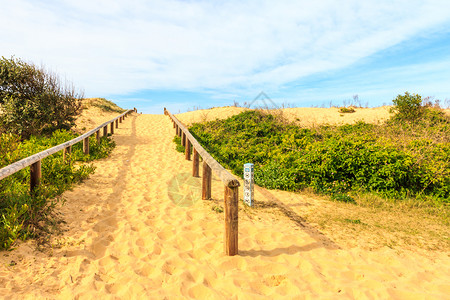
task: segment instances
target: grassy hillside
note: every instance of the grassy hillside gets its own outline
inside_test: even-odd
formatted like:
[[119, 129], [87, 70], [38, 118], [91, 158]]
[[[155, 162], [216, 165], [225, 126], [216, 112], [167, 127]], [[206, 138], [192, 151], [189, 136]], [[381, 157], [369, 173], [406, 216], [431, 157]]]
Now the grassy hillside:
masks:
[[[93, 165], [85, 163], [97, 159], [107, 157], [115, 145], [110, 137], [102, 137], [99, 144], [94, 136], [90, 136], [90, 155], [83, 154], [82, 144], [78, 143], [72, 147], [72, 153], [64, 159], [61, 151], [42, 160], [42, 180], [41, 185], [34, 193], [30, 194], [29, 189], [30, 172], [28, 167], [0, 181], [0, 249], [10, 249], [18, 239], [25, 239], [29, 237], [41, 238], [47, 234], [53, 222], [53, 208], [62, 201], [61, 194], [75, 184], [86, 178], [95, 171]], [[72, 139], [88, 128], [84, 126], [94, 127], [116, 116], [124, 110], [108, 100], [95, 98], [83, 100], [83, 108], [82, 113], [76, 124], [85, 125], [76, 131], [60, 130], [41, 136], [32, 136], [25, 140], [21, 140], [17, 135], [4, 133], [0, 135], [0, 169], [16, 161], [57, 145]]]

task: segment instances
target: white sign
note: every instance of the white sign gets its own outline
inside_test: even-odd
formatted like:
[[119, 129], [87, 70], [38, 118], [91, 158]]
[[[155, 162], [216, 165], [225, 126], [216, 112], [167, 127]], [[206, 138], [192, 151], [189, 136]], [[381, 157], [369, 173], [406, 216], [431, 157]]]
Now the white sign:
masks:
[[246, 163], [248, 164], [244, 164], [244, 203], [248, 205], [248, 206], [252, 206], [252, 203], [254, 199], [254, 165], [251, 163]]

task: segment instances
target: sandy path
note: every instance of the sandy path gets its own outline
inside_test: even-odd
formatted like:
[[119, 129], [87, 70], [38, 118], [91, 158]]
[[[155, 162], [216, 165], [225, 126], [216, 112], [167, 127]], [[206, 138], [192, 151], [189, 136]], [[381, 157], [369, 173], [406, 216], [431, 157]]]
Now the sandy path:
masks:
[[[223, 194], [223, 185], [216, 177], [213, 181], [213, 198], [218, 201], [202, 201], [196, 197], [193, 205], [175, 204], [177, 188], [172, 185], [174, 176], [180, 177], [191, 172], [191, 162], [185, 161], [183, 155], [175, 151], [172, 141], [174, 131], [168, 118], [161, 115], [134, 115], [123, 122], [114, 137], [118, 146], [109, 158], [96, 162], [97, 172], [81, 185], [63, 195], [67, 202], [61, 210], [67, 223], [64, 235], [53, 242], [54, 248], [44, 253], [34, 250], [29, 241], [13, 252], [0, 254], [0, 296], [6, 298], [34, 298], [163, 299], [193, 298], [198, 299], [318, 299], [350, 298], [357, 299], [445, 299], [450, 293], [450, 261], [448, 253], [400, 251], [386, 248], [368, 252], [359, 248], [344, 249], [320, 233], [311, 225], [305, 224], [298, 213], [298, 207], [320, 205], [313, 200], [296, 194], [258, 189], [255, 197], [260, 200], [255, 210], [241, 207], [239, 229], [239, 255], [232, 257], [223, 256], [223, 214], [212, 210], [212, 205], [220, 205]], [[201, 179], [197, 178], [179, 186], [180, 194], [196, 191]]]

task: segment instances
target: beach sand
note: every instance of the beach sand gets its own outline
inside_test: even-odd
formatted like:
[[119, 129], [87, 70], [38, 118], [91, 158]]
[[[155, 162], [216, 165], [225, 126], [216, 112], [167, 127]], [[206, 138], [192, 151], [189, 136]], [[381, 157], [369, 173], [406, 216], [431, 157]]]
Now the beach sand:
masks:
[[13, 251], [0, 253], [0, 298], [17, 299], [79, 299], [290, 299], [450, 299], [450, 253], [443, 251], [403, 250], [380, 247], [372, 251], [356, 246], [350, 247], [335, 241], [302, 219], [302, 211], [318, 209], [324, 200], [292, 193], [256, 188], [256, 209], [245, 208], [240, 201], [239, 222], [239, 255], [231, 257], [223, 255], [224, 215], [216, 208], [222, 205], [224, 189], [222, 182], [213, 176], [212, 200], [201, 200], [199, 193], [202, 178], [191, 178], [192, 162], [184, 160], [184, 155], [175, 151], [173, 142], [174, 130], [168, 117], [161, 115], [138, 115], [134, 113], [119, 126], [114, 136], [117, 146], [110, 157], [94, 162], [96, 173], [72, 190], [64, 193], [65, 205], [57, 209], [65, 223], [61, 225], [64, 230], [63, 235], [52, 237], [51, 244], [38, 251], [32, 240], [21, 244]]

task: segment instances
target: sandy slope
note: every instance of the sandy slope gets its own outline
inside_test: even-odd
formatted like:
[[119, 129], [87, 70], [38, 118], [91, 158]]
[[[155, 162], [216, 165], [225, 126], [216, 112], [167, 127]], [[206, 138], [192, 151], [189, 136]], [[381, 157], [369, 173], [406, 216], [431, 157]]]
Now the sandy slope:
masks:
[[[241, 206], [239, 220], [239, 255], [232, 257], [223, 256], [223, 214], [210, 209], [215, 205], [220, 205], [223, 198], [223, 185], [218, 179], [213, 180], [213, 201], [200, 201], [195, 192], [202, 178], [191, 179], [174, 188], [173, 179], [191, 173], [191, 163], [174, 150], [172, 139], [174, 132], [169, 118], [162, 115], [134, 115], [123, 122], [114, 137], [118, 146], [109, 158], [96, 162], [97, 171], [90, 179], [63, 195], [67, 202], [60, 210], [67, 224], [65, 233], [53, 241], [53, 249], [47, 248], [46, 253], [36, 251], [30, 242], [23, 244], [14, 252], [0, 252], [0, 297], [33, 299], [37, 298], [160, 299], [192, 298], [197, 299], [319, 299], [349, 298], [354, 299], [446, 299], [450, 290], [450, 260], [448, 253], [399, 251], [388, 248], [369, 251], [356, 247], [349, 249], [339, 245], [302, 220], [300, 209], [318, 207], [322, 202], [296, 194], [256, 189], [257, 208], [253, 210]], [[174, 192], [192, 191], [195, 200], [191, 206], [174, 200]]]
[[[343, 124], [352, 124], [361, 121], [374, 124], [382, 123], [392, 115], [389, 112], [391, 106], [384, 106], [372, 108], [355, 108], [355, 113], [340, 113], [338, 108], [334, 107], [330, 108], [314, 108], [310, 107], [300, 108], [286, 108], [275, 110], [269, 110], [270, 112], [281, 116], [290, 122], [293, 122], [301, 126], [310, 127], [316, 126], [322, 124], [338, 125]], [[248, 110], [246, 107], [223, 107], [199, 110], [185, 113], [177, 114], [179, 120], [188, 125], [198, 122], [210, 121], [217, 119], [225, 119], [242, 112]], [[445, 109], [444, 112], [450, 116], [450, 109]]]

